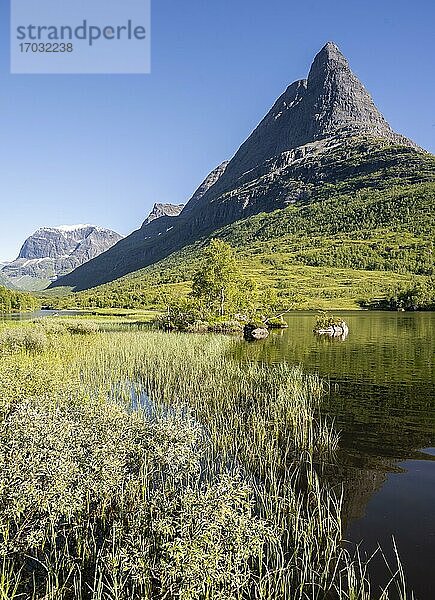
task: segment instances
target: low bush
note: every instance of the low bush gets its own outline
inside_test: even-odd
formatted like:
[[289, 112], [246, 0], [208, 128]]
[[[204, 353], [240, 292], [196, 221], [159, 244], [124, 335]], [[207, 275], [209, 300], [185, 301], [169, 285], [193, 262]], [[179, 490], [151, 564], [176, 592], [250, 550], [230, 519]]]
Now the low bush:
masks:
[[288, 326], [283, 317], [273, 317], [266, 320], [266, 324], [268, 328], [273, 329], [284, 329], [288, 327]]
[[68, 332], [72, 334], [87, 335], [97, 333], [100, 329], [99, 325], [93, 321], [84, 320], [78, 321], [65, 321], [65, 325]]
[[25, 351], [30, 352], [42, 352], [47, 347], [48, 339], [44, 332], [35, 328], [25, 327], [20, 328], [12, 328], [3, 330], [0, 334], [0, 351], [13, 352]]
[[63, 334], [67, 332], [67, 327], [65, 323], [59, 319], [49, 318], [38, 319], [33, 321], [34, 324], [44, 331], [47, 335], [58, 335]]
[[[245, 589], [252, 576], [251, 563], [258, 562], [264, 544], [273, 538], [271, 529], [255, 515], [252, 490], [236, 475], [222, 475], [206, 483], [201, 465], [206, 447], [202, 428], [186, 413], [150, 419], [139, 413], [129, 413], [118, 404], [91, 402], [84, 398], [77, 403], [66, 396], [57, 398], [56, 404], [42, 399], [20, 402], [0, 425], [0, 488], [1, 492], [0, 530], [3, 535], [1, 551], [12, 567], [17, 564], [22, 598], [59, 598], [58, 582], [85, 582], [95, 598], [146, 599], [170, 597], [198, 599], [208, 597], [235, 598], [239, 589]], [[48, 567], [56, 573], [57, 581], [51, 581], [46, 572]], [[104, 581], [104, 594], [99, 596], [98, 580]], [[116, 595], [118, 585], [123, 589], [122, 594]]]
[[321, 312], [317, 318], [315, 327], [315, 331], [327, 329], [334, 326], [339, 326], [344, 322], [340, 317], [335, 317], [325, 312]]

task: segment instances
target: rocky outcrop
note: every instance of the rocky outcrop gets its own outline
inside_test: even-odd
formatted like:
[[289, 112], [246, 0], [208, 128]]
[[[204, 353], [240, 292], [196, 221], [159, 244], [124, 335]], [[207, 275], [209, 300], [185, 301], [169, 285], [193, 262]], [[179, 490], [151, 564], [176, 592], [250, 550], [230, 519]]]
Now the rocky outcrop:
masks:
[[142, 227], [147, 225], [154, 220], [165, 216], [172, 217], [178, 216], [182, 211], [185, 205], [183, 204], [178, 205], [155, 203], [153, 208], [149, 215], [142, 225]]
[[265, 339], [269, 336], [269, 332], [268, 328], [264, 325], [254, 324], [247, 324], [244, 328], [244, 338], [249, 341]]
[[334, 43], [328, 42], [315, 58], [307, 78], [292, 83], [275, 103], [269, 112], [228, 163], [223, 163], [207, 177], [178, 216], [159, 224], [157, 232], [148, 229], [134, 233], [114, 248], [54, 284], [72, 286], [78, 290], [102, 284], [154, 263], [190, 244], [233, 222], [261, 212], [267, 212], [286, 207], [291, 203], [308, 203], [313, 189], [320, 185], [343, 183], [341, 190], [345, 194], [347, 179], [365, 181], [374, 172], [374, 185], [380, 186], [380, 178], [376, 174], [390, 168], [405, 172], [395, 166], [413, 160], [413, 156], [422, 152], [413, 142], [394, 132], [374, 104], [370, 95], [350, 68], [348, 62]]
[[336, 324], [332, 324], [326, 327], [320, 327], [315, 329], [314, 332], [319, 335], [328, 335], [329, 337], [333, 337], [337, 338], [346, 339], [349, 333], [349, 329], [347, 323], [344, 321], [340, 321], [342, 322]]
[[194, 193], [185, 206], [185, 215], [189, 214], [196, 206], [209, 190], [211, 190], [215, 185], [223, 176], [229, 164], [229, 161], [224, 161], [209, 174]]
[[2, 274], [18, 287], [24, 287], [28, 289], [37, 289], [41, 286], [39, 282], [56, 280], [59, 276], [64, 275], [104, 252], [123, 238], [114, 231], [90, 225], [76, 225], [74, 226], [44, 227], [39, 229], [25, 241], [16, 260], [3, 266]]

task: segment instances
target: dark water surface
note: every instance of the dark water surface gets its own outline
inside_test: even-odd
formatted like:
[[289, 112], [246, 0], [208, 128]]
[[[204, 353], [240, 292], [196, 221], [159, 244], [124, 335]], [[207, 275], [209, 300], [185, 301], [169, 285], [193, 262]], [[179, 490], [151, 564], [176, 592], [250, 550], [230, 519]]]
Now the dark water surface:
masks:
[[51, 310], [48, 309], [44, 310], [38, 310], [30, 312], [1, 313], [0, 314], [0, 321], [17, 321], [32, 320], [52, 316], [77, 316], [87, 314], [83, 311], [71, 310]]
[[[346, 340], [315, 336], [312, 332], [316, 317], [315, 313], [293, 313], [287, 316], [288, 330], [274, 332], [267, 340], [240, 345], [240, 357], [245, 360], [299, 364], [308, 372], [316, 372], [330, 384], [324, 409], [341, 432], [341, 450], [338, 458], [340, 479], [345, 491], [344, 517], [347, 525], [346, 538], [356, 544], [363, 540], [362, 550], [371, 554], [380, 542], [388, 558], [392, 558], [393, 535], [410, 585], [419, 600], [434, 600], [435, 594], [435, 313], [339, 312], [349, 325], [350, 333]], [[382, 583], [389, 578], [380, 556], [372, 561], [372, 570], [375, 583]]]

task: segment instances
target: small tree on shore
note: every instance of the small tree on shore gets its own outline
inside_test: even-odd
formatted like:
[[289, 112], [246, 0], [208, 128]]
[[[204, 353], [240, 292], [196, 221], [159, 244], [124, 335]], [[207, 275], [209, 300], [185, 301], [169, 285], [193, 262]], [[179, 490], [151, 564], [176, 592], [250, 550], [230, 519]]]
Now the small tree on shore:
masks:
[[230, 245], [219, 239], [213, 239], [208, 247], [204, 250], [204, 259], [199, 269], [194, 275], [193, 279], [192, 296], [203, 302], [209, 311], [216, 312], [221, 316], [225, 315], [229, 308], [237, 289], [236, 286], [240, 276], [239, 270], [234, 250]]

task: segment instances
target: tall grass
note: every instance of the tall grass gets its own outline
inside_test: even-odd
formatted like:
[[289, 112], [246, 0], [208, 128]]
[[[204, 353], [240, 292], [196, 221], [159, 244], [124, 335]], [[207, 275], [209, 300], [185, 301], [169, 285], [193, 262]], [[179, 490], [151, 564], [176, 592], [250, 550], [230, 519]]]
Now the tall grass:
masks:
[[87, 336], [71, 336], [72, 329], [46, 325], [49, 344], [39, 354], [22, 351], [4, 354], [0, 363], [0, 566], [0, 598], [39, 599], [212, 599], [311, 599], [328, 597], [370, 598], [369, 586], [362, 562], [352, 558], [341, 546], [341, 496], [321, 481], [321, 460], [333, 461], [339, 439], [331, 426], [319, 416], [323, 390], [322, 381], [288, 365], [243, 364], [234, 359], [237, 341], [221, 336], [180, 335], [149, 332], [98, 332], [96, 327], [87, 328]]

